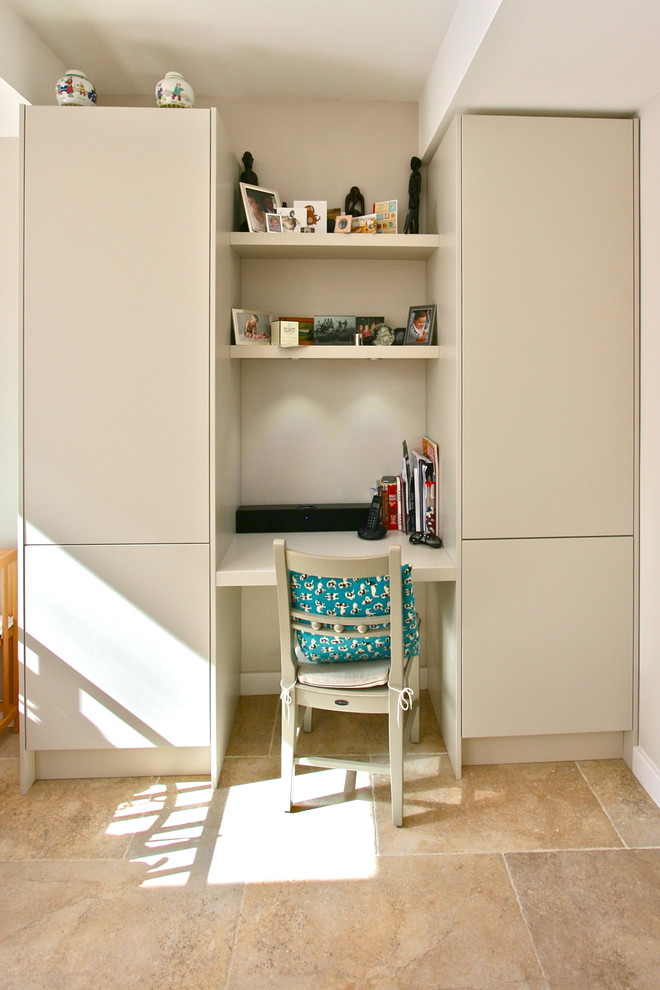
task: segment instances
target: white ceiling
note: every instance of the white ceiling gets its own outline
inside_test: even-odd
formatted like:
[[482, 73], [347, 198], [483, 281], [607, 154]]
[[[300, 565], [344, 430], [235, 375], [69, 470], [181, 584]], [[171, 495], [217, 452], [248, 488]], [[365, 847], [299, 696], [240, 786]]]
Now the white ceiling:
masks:
[[103, 94], [153, 94], [155, 84], [167, 70], [180, 71], [199, 96], [218, 98], [281, 98], [417, 100], [459, 0], [285, 0], [70, 0], [7, 0], [14, 9], [67, 67], [82, 69], [93, 82], [103, 103]]
[[[199, 96], [208, 100], [266, 98], [419, 100], [438, 51], [443, 59], [442, 43], [457, 8], [465, 23], [488, 7], [498, 7], [497, 0], [232, 0], [23, 0], [5, 0], [68, 68], [85, 70], [99, 92], [99, 102], [112, 95], [152, 97], [155, 83], [169, 70], [181, 71]], [[461, 79], [455, 81], [446, 113], [492, 109], [587, 113], [634, 113], [660, 92], [660, 0], [502, 0], [482, 45]]]

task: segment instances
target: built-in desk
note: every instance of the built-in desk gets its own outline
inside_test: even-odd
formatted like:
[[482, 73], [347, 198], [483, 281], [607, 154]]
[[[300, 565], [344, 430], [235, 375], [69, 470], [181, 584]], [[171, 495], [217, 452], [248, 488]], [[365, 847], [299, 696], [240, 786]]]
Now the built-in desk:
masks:
[[416, 581], [429, 582], [456, 581], [456, 564], [444, 548], [434, 549], [421, 545], [410, 544], [408, 535], [392, 531], [383, 540], [371, 541], [360, 540], [354, 532], [310, 532], [247, 534], [239, 534], [234, 537], [216, 572], [216, 585], [220, 587], [272, 586], [276, 585], [273, 549], [273, 539], [284, 538], [292, 548], [305, 552], [331, 556], [370, 556], [385, 553], [389, 545], [399, 543], [402, 548], [402, 562], [413, 566], [413, 576]]

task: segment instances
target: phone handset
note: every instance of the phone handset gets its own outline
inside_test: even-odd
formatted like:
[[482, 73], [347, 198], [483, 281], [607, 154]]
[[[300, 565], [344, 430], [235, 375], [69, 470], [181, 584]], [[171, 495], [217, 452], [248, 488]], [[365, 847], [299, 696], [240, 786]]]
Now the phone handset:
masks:
[[359, 528], [357, 535], [361, 538], [367, 540], [373, 540], [382, 539], [386, 534], [387, 530], [382, 524], [381, 518], [382, 506], [381, 495], [375, 495], [372, 500], [365, 525]]

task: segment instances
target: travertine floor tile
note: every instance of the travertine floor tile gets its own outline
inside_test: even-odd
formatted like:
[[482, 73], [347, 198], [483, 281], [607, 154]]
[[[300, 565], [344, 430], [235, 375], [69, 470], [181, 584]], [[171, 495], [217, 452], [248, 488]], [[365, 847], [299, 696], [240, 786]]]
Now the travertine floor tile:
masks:
[[543, 849], [618, 847], [623, 844], [574, 763], [525, 764], [465, 767], [462, 780], [456, 780], [447, 756], [407, 758], [403, 828], [392, 828], [390, 816], [389, 781], [379, 777], [375, 791], [379, 849], [380, 854], [463, 852], [494, 852]]
[[660, 811], [623, 760], [580, 761], [579, 767], [625, 844], [631, 847], [660, 847]]
[[217, 830], [217, 840], [209, 875], [210, 883], [305, 881], [370, 875], [374, 868], [376, 850], [371, 779], [370, 774], [300, 767], [294, 786], [294, 808], [290, 814], [283, 810], [279, 760], [275, 758], [254, 760], [236, 758], [226, 760], [220, 787], [212, 808], [209, 824]]
[[[313, 732], [300, 734], [298, 750], [300, 754], [314, 755], [341, 756], [349, 752], [356, 754], [388, 754], [388, 731], [386, 715], [369, 715], [327, 711], [315, 711]], [[442, 737], [428, 694], [425, 690], [421, 698], [420, 742], [409, 747], [413, 753], [437, 753], [446, 751]]]
[[240, 698], [229, 741], [227, 755], [236, 756], [268, 756], [271, 751], [271, 744], [276, 721], [279, 721], [278, 707], [279, 699], [274, 695], [258, 695], [254, 696], [244, 696]]
[[536, 959], [501, 857], [409, 857], [379, 861], [376, 873], [369, 881], [348, 879], [327, 883], [249, 885], [246, 889], [226, 990], [264, 990], [269, 987], [291, 990], [460, 990], [503, 990], [508, 987], [541, 990], [544, 986]]
[[19, 737], [18, 733], [14, 733], [11, 727], [0, 733], [0, 759], [19, 758]]
[[123, 857], [135, 829], [146, 827], [150, 810], [149, 788], [156, 778], [133, 778], [36, 781], [25, 796], [18, 792], [17, 771], [12, 768], [10, 785], [5, 778], [4, 768], [0, 763], [0, 860], [33, 859], [110, 859]]
[[660, 850], [597, 850], [546, 854], [510, 854], [506, 859], [519, 900], [550, 990], [656, 990], [660, 984]]
[[61, 863], [0, 863], [0, 881], [5, 909], [0, 930], [0, 958], [2, 962], [2, 985], [7, 990], [114, 990], [121, 987], [149, 990], [220, 990], [224, 985], [242, 892], [240, 887], [182, 887], [142, 888], [144, 868], [121, 862], [63, 864]]

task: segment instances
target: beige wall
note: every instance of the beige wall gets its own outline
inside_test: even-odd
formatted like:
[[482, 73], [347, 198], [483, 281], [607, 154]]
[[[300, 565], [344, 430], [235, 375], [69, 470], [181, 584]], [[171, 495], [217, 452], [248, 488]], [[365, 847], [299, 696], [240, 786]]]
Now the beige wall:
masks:
[[55, 104], [55, 83], [67, 68], [14, 11], [5, 0], [0, 0], [0, 66], [3, 79], [27, 101], [34, 104]]
[[329, 207], [343, 207], [350, 186], [358, 185], [365, 199], [365, 205], [368, 210], [374, 201], [397, 198], [401, 212], [407, 210], [410, 157], [418, 154], [418, 105], [410, 102], [304, 101], [221, 101], [217, 105], [239, 165], [244, 152], [248, 150], [254, 155], [254, 169], [262, 186], [276, 190], [287, 203], [307, 197], [327, 201]]
[[657, 786], [656, 801], [660, 800], [660, 610], [658, 606], [660, 583], [660, 422], [660, 287], [657, 274], [660, 263], [660, 189], [657, 178], [660, 167], [660, 93], [640, 113], [641, 166], [640, 170], [641, 228], [641, 436], [640, 521], [640, 667], [639, 747], [642, 756], [654, 764]]
[[12, 547], [16, 545], [18, 426], [18, 225], [19, 221], [18, 200], [18, 138], [1, 137], [0, 142], [0, 188], [3, 192], [0, 198], [0, 264], [1, 280], [0, 305], [0, 547]]

